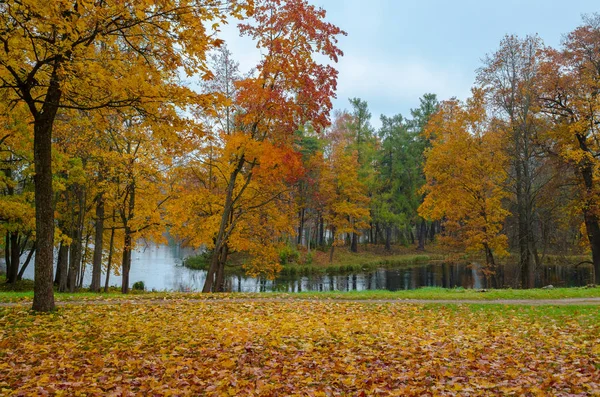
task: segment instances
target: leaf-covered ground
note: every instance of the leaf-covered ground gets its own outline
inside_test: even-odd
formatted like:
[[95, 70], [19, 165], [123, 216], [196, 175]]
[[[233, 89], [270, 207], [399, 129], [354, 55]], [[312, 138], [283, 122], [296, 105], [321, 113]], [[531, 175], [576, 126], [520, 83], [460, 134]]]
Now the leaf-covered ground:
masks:
[[305, 396], [348, 395], [600, 395], [600, 312], [597, 307], [533, 307], [453, 305], [405, 305], [397, 303], [315, 302], [300, 301], [278, 302], [241, 302], [216, 300], [203, 302], [172, 301], [162, 304], [86, 305], [68, 306], [51, 315], [32, 315], [24, 307], [0, 308], [0, 394], [5, 395], [219, 395]]

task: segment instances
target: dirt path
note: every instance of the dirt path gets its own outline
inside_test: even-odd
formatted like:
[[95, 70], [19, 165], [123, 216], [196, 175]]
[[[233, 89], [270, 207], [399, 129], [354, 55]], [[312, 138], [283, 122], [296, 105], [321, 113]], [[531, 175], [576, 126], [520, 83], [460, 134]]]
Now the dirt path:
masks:
[[[232, 299], [143, 299], [127, 300], [123, 299], [107, 300], [87, 300], [57, 301], [56, 306], [83, 305], [161, 305], [173, 303], [222, 303], [226, 304], [235, 303], [241, 303], [276, 302], [280, 303], [307, 302], [324, 303], [322, 302], [339, 303], [382, 304], [481, 304], [489, 305], [490, 304], [531, 306], [554, 305], [562, 306], [577, 305], [596, 305], [600, 306], [600, 298], [579, 298], [557, 299], [509, 299], [487, 300], [445, 300], [407, 299], [329, 299], [297, 299], [267, 298], [234, 298]], [[0, 307], [19, 307], [32, 305], [30, 301], [23, 302], [9, 302], [0, 303]]]

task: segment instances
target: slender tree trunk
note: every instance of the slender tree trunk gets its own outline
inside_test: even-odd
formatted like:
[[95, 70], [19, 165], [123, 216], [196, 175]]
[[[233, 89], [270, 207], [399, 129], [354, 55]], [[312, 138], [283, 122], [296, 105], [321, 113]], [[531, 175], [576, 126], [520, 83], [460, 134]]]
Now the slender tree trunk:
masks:
[[298, 229], [298, 233], [297, 242], [298, 245], [302, 245], [303, 241], [304, 226], [305, 220], [305, 210], [303, 207], [299, 212], [299, 219], [300, 221]]
[[80, 264], [79, 279], [78, 284], [78, 288], [83, 288], [83, 282], [86, 268], [86, 264], [88, 259], [89, 253], [89, 242], [91, 238], [91, 234], [88, 234], [85, 239], [84, 252], [83, 250], [82, 260]]
[[[105, 280], [104, 293], [108, 292], [109, 285], [109, 281], [113, 257], [114, 247], [115, 227], [111, 228], [111, 234], [109, 242], [109, 251], [107, 267], [107, 271]], [[115, 215], [115, 211], [113, 209], [113, 225], [114, 223]]]
[[6, 232], [5, 237], [5, 248], [4, 250], [5, 260], [7, 271], [7, 279], [9, 279], [9, 274], [11, 267], [10, 265], [11, 259], [10, 249], [11, 245], [10, 236], [10, 232]]
[[358, 234], [355, 232], [352, 233], [351, 244], [351, 252], [356, 253], [358, 252]]
[[61, 242], [59, 246], [57, 261], [55, 272], [54, 280], [54, 284], [55, 286], [59, 286], [60, 282], [61, 274], [60, 262], [61, 260], [60, 256], [63, 244], [63, 242]]
[[124, 238], [124, 243], [122, 261], [122, 293], [126, 295], [129, 291], [129, 286], [130, 282], [129, 277], [131, 262], [131, 258], [132, 240], [131, 231], [129, 227], [125, 227]]
[[320, 247], [324, 247], [325, 245], [325, 240], [324, 235], [325, 237], [324, 230], [324, 220], [322, 216], [320, 216], [319, 221], [319, 243], [318, 243]]
[[29, 252], [26, 259], [17, 276], [17, 280], [21, 280], [23, 276], [26, 269], [31, 261], [36, 249], [36, 247], [35, 243], [34, 243]]
[[385, 229], [386, 233], [385, 244], [385, 250], [387, 251], [391, 251], [391, 244], [392, 230], [391, 226], [387, 225]]
[[60, 246], [59, 250], [57, 266], [60, 270], [56, 271], [60, 275], [59, 282], [59, 292], [66, 292], [68, 288], [69, 259], [69, 246], [63, 243]]
[[425, 219], [422, 218], [419, 226], [418, 227], [417, 236], [418, 234], [418, 245], [417, 250], [424, 251], [425, 247], [426, 231], [426, 223]]
[[97, 199], [96, 210], [95, 237], [92, 270], [92, 278], [90, 288], [91, 292], [99, 292], [100, 290], [102, 267], [103, 242], [104, 226], [104, 218], [105, 214], [104, 205], [104, 199], [102, 194], [100, 194]]
[[334, 252], [335, 244], [335, 235], [336, 229], [333, 225], [331, 228], [332, 241], [329, 258], [329, 263], [332, 263], [333, 261]]
[[127, 208], [122, 211], [128, 211], [121, 215], [124, 226], [124, 243], [122, 261], [122, 293], [126, 295], [129, 291], [129, 285], [130, 283], [129, 276], [131, 264], [132, 246], [133, 239], [132, 234], [133, 234], [129, 223], [134, 216], [136, 193], [136, 185], [135, 180], [132, 175], [130, 175], [129, 196], [129, 201], [127, 204]]
[[82, 240], [81, 231], [78, 225], [73, 230], [72, 238], [72, 242], [70, 247], [69, 264], [68, 276], [67, 281], [67, 285], [69, 292], [74, 292], [76, 288], [79, 266], [81, 262], [82, 252]]
[[9, 248], [9, 254], [10, 260], [7, 264], [7, 283], [16, 283], [20, 264], [19, 232], [11, 232], [10, 237], [8, 242]]

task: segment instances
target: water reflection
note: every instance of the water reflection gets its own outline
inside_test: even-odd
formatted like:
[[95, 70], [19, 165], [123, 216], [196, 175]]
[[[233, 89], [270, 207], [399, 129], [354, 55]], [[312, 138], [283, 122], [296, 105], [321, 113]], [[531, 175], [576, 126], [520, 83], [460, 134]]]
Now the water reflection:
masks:
[[[477, 265], [437, 263], [425, 265], [418, 265], [393, 269], [382, 269], [374, 271], [347, 275], [328, 275], [318, 274], [310, 276], [282, 276], [274, 280], [268, 280], [264, 278], [253, 278], [240, 275], [230, 275], [226, 281], [228, 290], [240, 292], [268, 292], [273, 291], [290, 292], [313, 291], [354, 291], [379, 289], [392, 291], [414, 289], [422, 287], [438, 287], [451, 288], [458, 287], [479, 289], [492, 287], [492, 281], [485, 277]], [[202, 289], [207, 272], [188, 269], [182, 266], [183, 258], [197, 253], [193, 250], [182, 248], [176, 245], [140, 246], [132, 256], [132, 264], [130, 278], [131, 282], [142, 281], [149, 290], [197, 291]], [[560, 266], [545, 266], [537, 272], [536, 286], [540, 287], [551, 284], [558, 287], [582, 286], [592, 283], [592, 266], [583, 266], [576, 268]], [[497, 287], [518, 287], [518, 273], [516, 266], [509, 266], [499, 269], [495, 277]], [[120, 276], [111, 275], [110, 286], [120, 286], [121, 280]], [[89, 285], [91, 278], [91, 271], [88, 267], [84, 279], [84, 285]], [[34, 274], [32, 264], [25, 273], [24, 277], [32, 279]]]

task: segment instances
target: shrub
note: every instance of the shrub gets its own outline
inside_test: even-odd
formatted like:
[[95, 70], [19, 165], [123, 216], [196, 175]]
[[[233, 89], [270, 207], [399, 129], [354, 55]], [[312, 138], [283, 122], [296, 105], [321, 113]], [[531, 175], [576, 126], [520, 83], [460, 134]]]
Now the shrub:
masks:
[[136, 291], [144, 291], [145, 289], [145, 285], [143, 281], [138, 281], [133, 284], [132, 289]]
[[208, 270], [210, 263], [211, 256], [210, 252], [203, 252], [202, 254], [188, 257], [183, 260], [183, 265], [187, 268], [194, 270]]
[[279, 256], [281, 265], [297, 262], [300, 256], [300, 254], [295, 248], [288, 245], [282, 247], [279, 252]]

